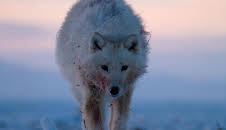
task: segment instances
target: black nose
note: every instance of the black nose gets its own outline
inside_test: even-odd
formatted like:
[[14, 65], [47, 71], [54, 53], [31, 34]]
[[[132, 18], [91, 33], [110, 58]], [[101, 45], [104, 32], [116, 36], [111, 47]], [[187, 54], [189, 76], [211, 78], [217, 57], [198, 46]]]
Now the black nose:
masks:
[[113, 86], [112, 88], [111, 86], [110, 92], [112, 96], [117, 96], [115, 95], [119, 94], [119, 87], [117, 86]]

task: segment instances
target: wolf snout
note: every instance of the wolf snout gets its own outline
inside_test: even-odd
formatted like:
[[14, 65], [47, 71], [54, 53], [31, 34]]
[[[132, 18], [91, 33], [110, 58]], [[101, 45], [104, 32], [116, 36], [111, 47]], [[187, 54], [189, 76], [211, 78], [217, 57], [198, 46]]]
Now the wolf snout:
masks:
[[113, 97], [117, 97], [119, 95], [120, 89], [118, 86], [112, 86], [109, 91], [110, 91], [111, 96]]

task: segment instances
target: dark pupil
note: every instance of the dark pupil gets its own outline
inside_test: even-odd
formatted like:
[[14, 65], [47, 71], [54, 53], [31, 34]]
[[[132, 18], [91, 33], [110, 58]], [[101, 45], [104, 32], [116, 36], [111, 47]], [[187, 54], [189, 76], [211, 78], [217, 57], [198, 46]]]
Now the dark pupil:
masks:
[[125, 65], [123, 67], [122, 65], [121, 71], [124, 71], [128, 69], [128, 67], [129, 66]]
[[104, 65], [101, 66], [101, 67], [103, 70], [108, 72], [108, 66]]

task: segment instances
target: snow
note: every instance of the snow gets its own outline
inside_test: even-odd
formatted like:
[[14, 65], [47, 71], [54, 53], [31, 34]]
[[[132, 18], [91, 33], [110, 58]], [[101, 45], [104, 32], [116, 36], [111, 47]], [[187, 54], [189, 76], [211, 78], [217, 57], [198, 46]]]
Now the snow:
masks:
[[[159, 103], [147, 104], [133, 103], [131, 107], [131, 117], [129, 121], [129, 126], [131, 130], [217, 130], [226, 126], [226, 105], [220, 104], [201, 104], [165, 103]], [[0, 130], [57, 130], [72, 130], [70, 129], [81, 130], [81, 123], [80, 112], [78, 108], [74, 103], [70, 102], [44, 102], [28, 103], [30, 102], [24, 103], [0, 103]]]

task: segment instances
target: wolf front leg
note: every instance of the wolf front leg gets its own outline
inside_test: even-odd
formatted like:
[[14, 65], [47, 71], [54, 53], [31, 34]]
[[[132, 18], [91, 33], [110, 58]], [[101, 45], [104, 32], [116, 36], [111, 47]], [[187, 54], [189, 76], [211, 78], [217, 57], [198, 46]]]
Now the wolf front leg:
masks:
[[105, 112], [105, 106], [103, 102], [99, 96], [98, 98], [94, 95], [90, 95], [86, 100], [83, 106], [82, 115], [83, 120], [82, 121], [83, 126], [83, 130], [104, 130], [104, 126]]
[[129, 90], [125, 95], [121, 96], [119, 99], [115, 100], [113, 104], [112, 103], [110, 110], [111, 108], [110, 112], [111, 112], [109, 124], [109, 130], [127, 130], [127, 122], [129, 117], [130, 105], [132, 94], [133, 90]]

